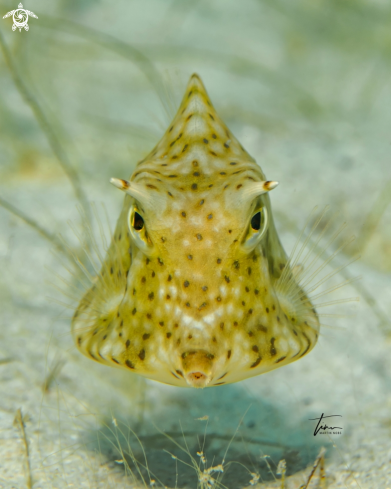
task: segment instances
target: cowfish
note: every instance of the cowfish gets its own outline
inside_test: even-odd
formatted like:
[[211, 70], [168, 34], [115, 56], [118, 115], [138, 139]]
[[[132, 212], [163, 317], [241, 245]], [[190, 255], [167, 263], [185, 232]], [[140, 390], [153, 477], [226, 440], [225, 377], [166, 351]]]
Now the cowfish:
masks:
[[112, 178], [110, 182], [125, 193], [124, 203], [99, 273], [91, 287], [83, 296], [72, 319], [72, 333], [77, 348], [86, 356], [105, 365], [123, 368], [150, 379], [175, 386], [202, 388], [237, 382], [286, 365], [306, 355], [316, 344], [320, 326], [316, 310], [298, 282], [277, 234], [268, 193], [277, 186], [277, 182], [267, 180], [261, 168], [247, 152], [220, 118], [213, 106], [200, 77], [192, 74], [177, 114], [160, 141], [147, 157], [138, 163], [129, 180]]

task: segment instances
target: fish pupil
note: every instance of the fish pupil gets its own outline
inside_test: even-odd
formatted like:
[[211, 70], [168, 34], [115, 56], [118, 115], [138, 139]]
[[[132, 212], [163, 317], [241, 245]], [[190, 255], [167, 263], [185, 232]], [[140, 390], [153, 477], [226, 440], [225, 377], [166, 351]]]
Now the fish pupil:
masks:
[[253, 230], [259, 230], [261, 226], [261, 212], [258, 212], [252, 217], [251, 222], [251, 226]]
[[137, 212], [135, 212], [134, 215], [133, 226], [136, 231], [139, 231], [143, 229], [144, 225], [144, 221], [141, 215]]

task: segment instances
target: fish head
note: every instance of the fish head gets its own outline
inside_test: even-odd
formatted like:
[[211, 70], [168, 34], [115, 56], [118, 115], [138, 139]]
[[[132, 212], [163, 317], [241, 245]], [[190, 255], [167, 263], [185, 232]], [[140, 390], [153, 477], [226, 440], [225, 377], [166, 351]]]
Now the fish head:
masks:
[[[199, 77], [193, 74], [177, 114], [163, 138], [147, 157], [140, 162], [129, 180], [112, 179], [112, 183], [127, 193], [124, 205], [104, 268], [106, 275], [114, 275], [118, 285], [109, 286], [100, 280], [107, 292], [110, 341], [101, 314], [99, 328], [93, 321], [89, 330], [95, 333], [96, 341], [81, 336], [80, 345], [86, 344], [93, 356], [131, 369], [153, 379], [182, 386], [203, 387], [237, 381], [272, 369], [291, 361], [294, 353], [303, 352], [307, 344], [305, 340], [295, 340], [295, 333], [290, 331], [287, 311], [282, 310], [275, 286], [287, 262], [274, 225], [268, 193], [278, 184], [266, 179], [261, 169], [224, 124], [213, 107]], [[88, 317], [90, 295], [80, 306]], [[120, 269], [121, 281], [114, 271]]]

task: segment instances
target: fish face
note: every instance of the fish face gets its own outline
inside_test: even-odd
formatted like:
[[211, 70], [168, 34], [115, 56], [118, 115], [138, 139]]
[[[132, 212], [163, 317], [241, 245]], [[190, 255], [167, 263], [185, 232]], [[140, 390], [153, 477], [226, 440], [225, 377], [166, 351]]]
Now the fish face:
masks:
[[[160, 142], [145, 159], [140, 162], [130, 180], [112, 179], [112, 183], [127, 193], [114, 236], [101, 271], [94, 285], [83, 298], [73, 320], [73, 332], [78, 348], [88, 356], [102, 363], [123, 367], [152, 379], [179, 386], [204, 387], [238, 381], [276, 368], [301, 357], [313, 347], [317, 340], [319, 325], [316, 314], [306, 295], [295, 281], [275, 229], [268, 193], [278, 182], [267, 181], [261, 169], [230, 132], [216, 113], [198, 76], [193, 74], [177, 115]], [[300, 296], [300, 313], [290, 297]], [[286, 284], [280, 284], [282, 275]]]

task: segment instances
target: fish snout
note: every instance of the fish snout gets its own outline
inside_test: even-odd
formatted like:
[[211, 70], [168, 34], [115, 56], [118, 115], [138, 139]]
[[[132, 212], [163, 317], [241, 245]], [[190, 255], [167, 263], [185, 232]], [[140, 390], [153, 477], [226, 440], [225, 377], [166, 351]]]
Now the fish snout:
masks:
[[207, 386], [211, 381], [213, 377], [214, 363], [214, 355], [204, 350], [190, 350], [183, 353], [181, 357], [183, 374], [187, 383], [190, 387], [203, 388]]

